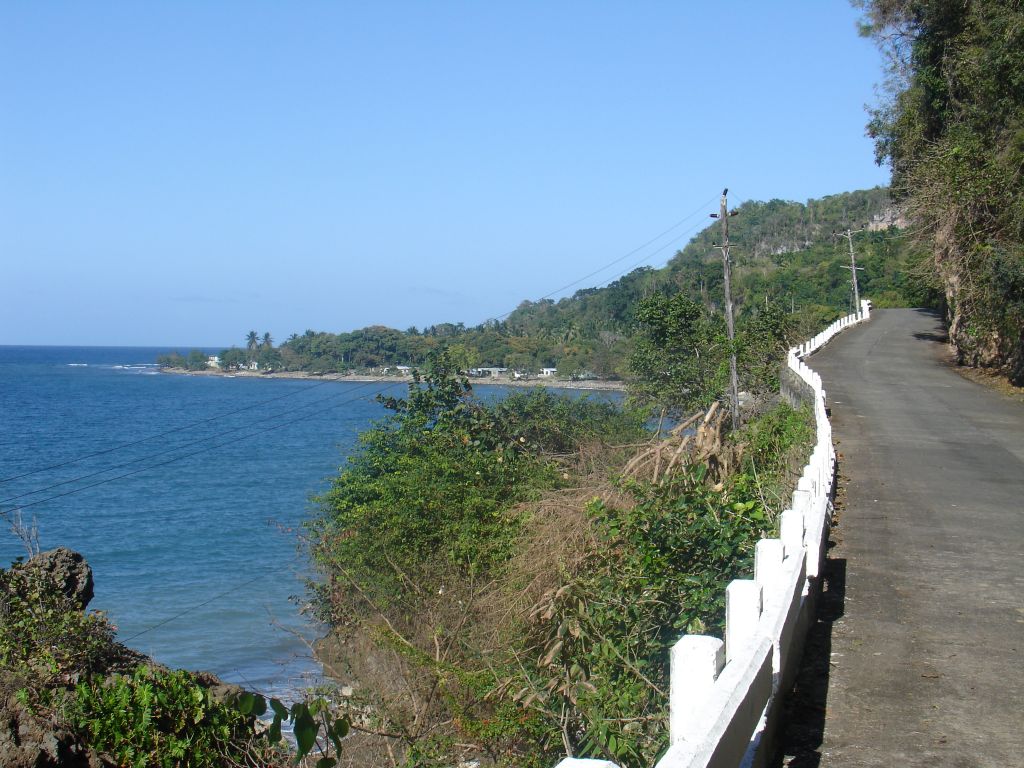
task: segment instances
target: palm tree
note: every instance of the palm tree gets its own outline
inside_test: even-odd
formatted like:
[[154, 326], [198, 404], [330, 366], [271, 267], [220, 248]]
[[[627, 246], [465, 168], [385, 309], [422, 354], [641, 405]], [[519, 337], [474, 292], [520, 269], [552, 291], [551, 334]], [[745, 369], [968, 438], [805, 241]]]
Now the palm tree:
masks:
[[265, 332], [261, 344], [261, 349], [273, 349], [273, 342], [270, 332]]
[[255, 330], [251, 330], [247, 335], [246, 339], [247, 343], [247, 348], [250, 352], [254, 352], [258, 348], [259, 340], [258, 334]]

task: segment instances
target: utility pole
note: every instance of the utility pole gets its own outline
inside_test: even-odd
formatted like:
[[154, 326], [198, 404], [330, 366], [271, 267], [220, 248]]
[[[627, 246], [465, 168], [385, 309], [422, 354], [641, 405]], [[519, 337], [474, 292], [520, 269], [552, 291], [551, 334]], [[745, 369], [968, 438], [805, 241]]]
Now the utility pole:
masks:
[[731, 289], [731, 264], [729, 248], [728, 218], [736, 215], [737, 211], [729, 213], [727, 209], [727, 199], [728, 187], [722, 191], [719, 214], [711, 214], [711, 218], [721, 218], [723, 241], [720, 246], [712, 245], [721, 249], [723, 262], [724, 280], [725, 309], [730, 350], [730, 398], [732, 426], [735, 431], [739, 425], [739, 411], [737, 362], [734, 343], [735, 335]]
[[849, 268], [851, 273], [854, 301], [854, 312], [857, 313], [861, 312], [860, 305], [858, 280], [856, 273], [858, 270], [863, 271], [863, 267], [857, 267], [855, 253], [853, 246], [852, 239], [853, 235], [866, 231], [864, 228], [853, 231], [848, 227], [846, 231], [837, 233], [833, 231], [833, 236], [838, 236], [845, 237], [848, 241], [850, 260], [851, 262]]

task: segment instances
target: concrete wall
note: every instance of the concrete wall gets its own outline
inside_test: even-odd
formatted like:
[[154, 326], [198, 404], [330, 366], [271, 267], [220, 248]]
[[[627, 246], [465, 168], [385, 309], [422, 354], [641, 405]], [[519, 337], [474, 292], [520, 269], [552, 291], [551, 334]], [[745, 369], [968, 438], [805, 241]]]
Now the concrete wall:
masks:
[[[864, 299], [860, 312], [841, 318], [813, 338], [788, 351], [786, 367], [790, 373], [784, 386], [802, 400], [806, 390], [812, 391], [817, 440], [792, 497], [791, 506], [781, 514], [778, 538], [760, 540], [756, 546], [753, 579], [735, 580], [727, 586], [725, 641], [710, 636], [684, 635], [672, 649], [669, 712], [670, 747], [655, 768], [732, 768], [764, 765], [770, 756], [781, 694], [791, 688], [814, 611], [830, 521], [835, 475], [835, 454], [821, 379], [804, 360], [846, 328], [869, 319], [871, 303]], [[609, 761], [567, 758], [556, 768], [618, 768]]]

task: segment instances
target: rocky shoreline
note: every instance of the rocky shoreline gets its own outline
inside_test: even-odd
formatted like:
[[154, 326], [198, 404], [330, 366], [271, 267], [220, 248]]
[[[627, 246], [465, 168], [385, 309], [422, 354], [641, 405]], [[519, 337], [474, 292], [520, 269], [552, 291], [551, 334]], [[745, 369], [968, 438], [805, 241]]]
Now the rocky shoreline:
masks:
[[[336, 373], [317, 374], [299, 371], [289, 371], [265, 372], [244, 370], [228, 372], [212, 369], [196, 371], [169, 367], [161, 368], [159, 372], [176, 375], [215, 376], [230, 378], [250, 378], [267, 380], [280, 379], [300, 379], [322, 381], [336, 381], [358, 383], [408, 384], [412, 382], [412, 376], [390, 375], [344, 374]], [[625, 391], [626, 383], [622, 381], [602, 380], [583, 380], [577, 381], [546, 378], [513, 379], [483, 378], [470, 378], [472, 384], [527, 388], [534, 387], [545, 387], [555, 389], [606, 391]]]
[[[8, 768], [117, 768], [121, 763], [93, 746], [86, 734], [74, 731], [53, 707], [34, 703], [29, 694], [29, 667], [6, 663], [0, 666], [0, 766]], [[49, 621], [55, 626], [61, 626], [56, 611], [76, 612], [84, 615], [94, 594], [94, 582], [92, 569], [81, 554], [62, 547], [36, 554], [20, 567], [36, 590], [38, 622]], [[128, 675], [141, 666], [166, 672], [170, 670], [146, 655], [113, 639], [105, 648], [91, 647], [89, 651], [97, 657], [87, 661], [92, 673], [112, 681], [115, 676]], [[192, 676], [198, 685], [208, 690], [213, 701], [224, 702], [245, 692], [241, 687], [226, 683], [209, 672], [192, 672]], [[53, 690], [73, 691], [76, 683], [85, 679], [86, 672], [73, 666], [54, 670]], [[0, 569], [0, 607], [6, 608], [19, 597], [9, 572]], [[10, 624], [11, 618], [0, 615], [0, 626], [5, 644], [26, 633], [25, 627]], [[49, 585], [62, 599], [55, 608], [51, 598], [44, 597], [47, 587], [38, 585]], [[54, 642], [67, 643], [68, 637], [56, 637]], [[31, 661], [40, 665], [44, 662], [38, 658]]]

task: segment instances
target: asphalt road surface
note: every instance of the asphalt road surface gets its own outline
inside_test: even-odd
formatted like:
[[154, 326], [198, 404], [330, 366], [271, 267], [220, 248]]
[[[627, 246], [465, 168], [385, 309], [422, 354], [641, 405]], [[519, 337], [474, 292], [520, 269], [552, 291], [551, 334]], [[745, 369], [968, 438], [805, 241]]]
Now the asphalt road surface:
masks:
[[[828, 676], [818, 682], [818, 703], [803, 701], [804, 748], [785, 761], [792, 766], [955, 766], [1024, 766], [1024, 404], [960, 377], [947, 362], [943, 327], [937, 315], [919, 310], [880, 310], [867, 323], [844, 332], [808, 361], [823, 377], [840, 457], [840, 509], [827, 568], [823, 612], [808, 647]], [[808, 711], [820, 711], [817, 744], [806, 744]], [[803, 681], [803, 696], [814, 698], [813, 682]]]

